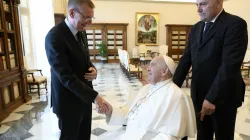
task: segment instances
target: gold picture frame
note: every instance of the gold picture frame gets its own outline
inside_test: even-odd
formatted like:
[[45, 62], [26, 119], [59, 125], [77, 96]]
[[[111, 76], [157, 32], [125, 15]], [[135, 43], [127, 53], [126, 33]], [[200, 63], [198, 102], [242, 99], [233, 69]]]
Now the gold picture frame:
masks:
[[136, 41], [135, 41], [136, 46], [143, 45], [141, 44], [148, 46], [158, 46], [159, 34], [159, 13], [147, 13], [137, 12], [136, 15], [136, 32], [135, 30], [136, 34], [136, 38], [135, 36]]

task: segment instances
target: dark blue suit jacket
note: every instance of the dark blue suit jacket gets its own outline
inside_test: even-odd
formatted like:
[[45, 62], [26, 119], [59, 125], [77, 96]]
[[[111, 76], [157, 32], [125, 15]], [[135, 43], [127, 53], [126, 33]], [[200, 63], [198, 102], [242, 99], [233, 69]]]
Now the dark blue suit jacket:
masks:
[[223, 11], [218, 17], [213, 25], [209, 30], [204, 41], [202, 43], [202, 35], [204, 27], [204, 22], [199, 22], [193, 26], [189, 36], [189, 40], [188, 44], [180, 61], [177, 68], [173, 79], [175, 83], [179, 86], [181, 86], [191, 66], [192, 66], [192, 72], [191, 95], [194, 105], [196, 112], [200, 112], [204, 99], [216, 105], [216, 109], [224, 106], [227, 107], [237, 107], [241, 106], [244, 99], [245, 85], [242, 79], [241, 72], [240, 68], [244, 58], [246, 51], [248, 42], [248, 38], [247, 25], [246, 21], [237, 16], [232, 15]]
[[[89, 55], [89, 51], [87, 47], [85, 48], [80, 45], [79, 44], [66, 24], [64, 20], [62, 22], [52, 28], [48, 33], [45, 40], [45, 47], [48, 60], [51, 67], [51, 91], [53, 111], [55, 113], [58, 115], [72, 115], [76, 113], [88, 115], [91, 115], [92, 109], [92, 103], [96, 97], [98, 93], [93, 89], [92, 82], [88, 82], [84, 77], [84, 74], [88, 72], [88, 68], [94, 65], [90, 62]], [[84, 33], [84, 42], [85, 46], [88, 46], [86, 32], [82, 32]]]

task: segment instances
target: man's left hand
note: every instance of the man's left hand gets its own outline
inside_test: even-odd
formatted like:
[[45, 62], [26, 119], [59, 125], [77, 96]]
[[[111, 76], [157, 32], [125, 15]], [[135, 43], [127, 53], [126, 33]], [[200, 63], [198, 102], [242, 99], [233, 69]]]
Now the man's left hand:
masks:
[[97, 76], [97, 73], [95, 68], [91, 67], [88, 69], [90, 72], [91, 73], [85, 73], [84, 78], [85, 76], [85, 79], [89, 81], [93, 81]]
[[200, 113], [200, 120], [203, 121], [205, 115], [212, 115], [210, 114], [214, 113], [216, 107], [215, 106], [215, 105], [206, 100], [204, 100], [201, 112]]

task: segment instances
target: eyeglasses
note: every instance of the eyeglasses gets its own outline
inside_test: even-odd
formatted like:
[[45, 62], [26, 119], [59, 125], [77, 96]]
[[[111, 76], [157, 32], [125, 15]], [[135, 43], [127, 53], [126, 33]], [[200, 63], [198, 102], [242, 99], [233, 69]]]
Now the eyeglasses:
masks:
[[81, 15], [81, 17], [86, 21], [84, 22], [88, 22], [91, 21], [95, 19], [95, 17], [86, 17], [80, 12], [76, 10], [75, 11]]

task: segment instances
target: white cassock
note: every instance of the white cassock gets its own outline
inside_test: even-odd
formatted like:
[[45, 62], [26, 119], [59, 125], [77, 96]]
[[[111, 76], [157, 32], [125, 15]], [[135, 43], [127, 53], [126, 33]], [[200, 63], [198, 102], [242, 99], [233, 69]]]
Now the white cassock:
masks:
[[172, 79], [160, 82], [155, 85], [148, 84], [141, 89], [138, 94], [130, 104], [120, 108], [114, 109], [110, 118], [107, 118], [107, 123], [111, 125], [127, 125], [126, 129], [121, 129], [114, 132], [110, 132], [100, 138], [102, 140], [178, 140], [185, 136], [194, 137], [196, 132], [196, 124], [194, 108], [191, 99], [188, 95], [172, 82]]

